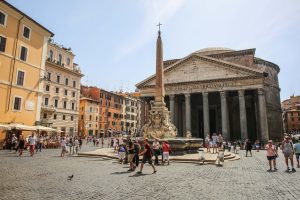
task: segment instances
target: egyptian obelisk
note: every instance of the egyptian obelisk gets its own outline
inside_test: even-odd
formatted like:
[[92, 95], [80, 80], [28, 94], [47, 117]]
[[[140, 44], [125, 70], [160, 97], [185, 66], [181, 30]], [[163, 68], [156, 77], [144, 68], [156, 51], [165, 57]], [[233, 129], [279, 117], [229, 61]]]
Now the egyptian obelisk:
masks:
[[151, 108], [149, 112], [149, 116], [148, 123], [142, 127], [142, 132], [143, 136], [151, 139], [155, 139], [175, 138], [177, 134], [176, 128], [170, 121], [170, 113], [165, 105], [164, 99], [165, 93], [164, 95], [164, 90], [163, 59], [163, 47], [160, 28], [161, 24], [159, 22], [159, 28], [157, 41], [156, 46], [156, 77], [155, 94], [155, 98], [154, 102], [151, 102]]

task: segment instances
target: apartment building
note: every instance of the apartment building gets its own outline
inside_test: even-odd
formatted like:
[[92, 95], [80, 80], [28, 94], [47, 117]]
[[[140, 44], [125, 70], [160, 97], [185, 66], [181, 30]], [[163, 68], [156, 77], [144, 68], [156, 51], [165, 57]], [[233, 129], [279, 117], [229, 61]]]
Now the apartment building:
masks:
[[282, 102], [282, 111], [284, 130], [285, 132], [290, 133], [294, 131], [300, 131], [300, 96], [294, 96], [294, 95], [287, 99]]
[[[45, 72], [45, 63], [47, 52], [47, 42], [54, 34], [36, 21], [12, 5], [5, 1], [1, 1], [0, 4], [0, 95], [0, 123], [17, 123], [31, 126], [34, 125], [40, 121], [40, 116], [43, 87], [43, 82], [41, 79]], [[23, 132], [25, 138], [30, 132]], [[0, 133], [0, 139], [6, 136]]]
[[49, 126], [60, 131], [62, 135], [76, 135], [77, 133], [79, 109], [80, 91], [80, 82], [83, 75], [77, 63], [74, 63], [74, 55], [70, 48], [66, 48], [60, 45], [56, 44], [49, 40], [48, 42], [46, 66], [45, 67], [45, 72], [43, 75], [43, 93], [41, 115], [41, 124], [45, 126]]

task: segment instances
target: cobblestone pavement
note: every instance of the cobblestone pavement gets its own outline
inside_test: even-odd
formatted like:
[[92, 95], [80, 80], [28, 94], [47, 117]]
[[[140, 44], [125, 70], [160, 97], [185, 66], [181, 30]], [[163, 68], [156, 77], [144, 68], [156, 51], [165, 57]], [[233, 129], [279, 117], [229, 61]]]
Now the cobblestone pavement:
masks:
[[[53, 149], [49, 150], [44, 150], [31, 158], [26, 151], [25, 156], [21, 158], [17, 157], [15, 153], [7, 151], [0, 151], [0, 200], [27, 199], [34, 200], [43, 199], [70, 199], [74, 200], [79, 199], [207, 199], [290, 199], [300, 199], [300, 169], [295, 173], [286, 173], [282, 154], [278, 160], [278, 172], [265, 172], [268, 168], [265, 152], [253, 152], [253, 157], [244, 157], [244, 152], [240, 152], [241, 159], [237, 161], [226, 162], [224, 167], [217, 167], [213, 165], [201, 165], [186, 163], [173, 163], [169, 166], [157, 166], [158, 172], [152, 176], [152, 169], [149, 165], [145, 165], [144, 174], [139, 176], [134, 173], [127, 173], [128, 168], [127, 165], [120, 165], [114, 160], [100, 158], [82, 157], [67, 157], [63, 158], [59, 157], [60, 149]], [[85, 146], [83, 151], [95, 149], [95, 147]], [[71, 181], [66, 178], [73, 174], [74, 178]]]

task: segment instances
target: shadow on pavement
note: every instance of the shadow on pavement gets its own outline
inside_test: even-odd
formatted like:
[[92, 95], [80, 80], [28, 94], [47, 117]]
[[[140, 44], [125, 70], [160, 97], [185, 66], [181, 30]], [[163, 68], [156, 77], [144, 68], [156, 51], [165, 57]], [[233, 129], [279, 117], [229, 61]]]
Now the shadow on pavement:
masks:
[[110, 173], [113, 175], [118, 175], [131, 173], [133, 171], [123, 171], [121, 172], [116, 172]]

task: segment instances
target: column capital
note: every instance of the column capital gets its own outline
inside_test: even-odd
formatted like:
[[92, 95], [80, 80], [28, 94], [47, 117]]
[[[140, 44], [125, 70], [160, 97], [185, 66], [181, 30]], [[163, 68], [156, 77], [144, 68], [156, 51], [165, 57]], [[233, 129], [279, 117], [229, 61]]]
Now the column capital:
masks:
[[173, 100], [174, 102], [175, 95], [174, 94], [170, 94], [169, 96], [170, 100]]
[[238, 90], [238, 96], [240, 97], [244, 97], [245, 90]]
[[202, 92], [202, 95], [206, 97], [208, 97], [208, 92]]
[[258, 95], [264, 95], [264, 89], [260, 88], [258, 90]]
[[190, 98], [190, 93], [184, 93], [185, 98]]
[[225, 98], [226, 96], [226, 91], [220, 91], [220, 94], [221, 98]]

